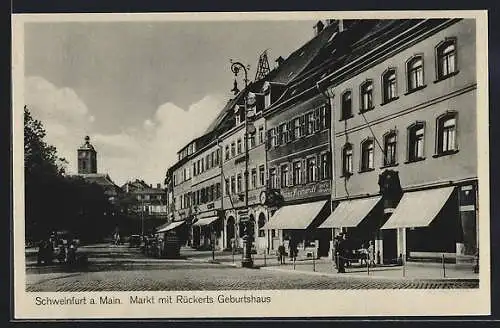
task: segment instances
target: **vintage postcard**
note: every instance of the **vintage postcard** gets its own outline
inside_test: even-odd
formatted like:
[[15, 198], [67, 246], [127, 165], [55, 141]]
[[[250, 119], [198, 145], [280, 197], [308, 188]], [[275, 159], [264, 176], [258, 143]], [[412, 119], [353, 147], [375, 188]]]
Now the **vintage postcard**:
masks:
[[490, 315], [488, 83], [487, 11], [409, 11], [405, 12], [332, 12], [13, 15], [14, 246], [14, 319], [158, 318], [384, 316]]

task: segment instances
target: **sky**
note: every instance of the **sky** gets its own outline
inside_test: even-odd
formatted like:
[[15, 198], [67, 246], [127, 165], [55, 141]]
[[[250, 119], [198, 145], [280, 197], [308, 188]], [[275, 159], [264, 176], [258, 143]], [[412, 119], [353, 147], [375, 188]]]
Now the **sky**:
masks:
[[163, 182], [167, 168], [177, 161], [177, 151], [195, 137], [200, 136], [230, 98], [234, 77], [230, 70], [230, 58], [250, 65], [249, 78], [254, 79], [260, 53], [267, 49], [271, 68], [275, 65], [274, 60], [280, 56], [284, 58], [312, 38], [314, 21], [246, 21], [130, 22], [31, 22], [25, 24], [25, 102], [35, 118], [41, 120], [47, 131], [46, 141], [57, 148], [59, 155], [68, 160], [67, 173], [76, 173], [76, 151], [88, 134], [98, 153], [98, 173], [108, 173], [117, 185], [138, 178], [154, 185]]

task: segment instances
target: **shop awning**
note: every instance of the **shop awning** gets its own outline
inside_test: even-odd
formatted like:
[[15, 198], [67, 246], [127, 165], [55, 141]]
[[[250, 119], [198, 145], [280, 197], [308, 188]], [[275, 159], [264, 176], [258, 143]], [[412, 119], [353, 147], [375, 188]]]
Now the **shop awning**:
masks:
[[263, 229], [296, 229], [300, 230], [305, 229], [309, 226], [318, 215], [328, 201], [317, 201], [317, 202], [295, 205], [291, 205], [285, 206], [277, 210], [275, 214], [270, 219]]
[[343, 201], [337, 206], [333, 212], [318, 228], [329, 228], [354, 227], [358, 226], [361, 222], [377, 204], [381, 200], [381, 196], [367, 198], [350, 200]]
[[162, 228], [157, 231], [159, 233], [168, 231], [176, 228], [185, 223], [185, 221], [175, 221], [177, 222], [172, 222], [167, 226]]
[[208, 225], [212, 223], [218, 219], [218, 217], [216, 216], [212, 217], [210, 217], [202, 218], [197, 221], [192, 225], [194, 226], [203, 226]]
[[441, 188], [405, 193], [402, 198], [397, 207], [386, 223], [382, 227], [381, 229], [388, 229], [416, 227], [426, 227], [433, 221], [451, 195], [455, 187], [447, 187], [445, 188]]

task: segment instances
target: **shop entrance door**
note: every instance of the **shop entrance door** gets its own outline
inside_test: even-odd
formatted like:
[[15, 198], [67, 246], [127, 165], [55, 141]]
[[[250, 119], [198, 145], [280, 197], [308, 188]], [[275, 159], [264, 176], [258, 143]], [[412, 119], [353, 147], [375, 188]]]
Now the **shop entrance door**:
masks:
[[397, 230], [395, 229], [386, 229], [388, 230], [383, 230], [383, 263], [386, 264], [396, 263], [397, 261], [398, 254], [397, 253]]

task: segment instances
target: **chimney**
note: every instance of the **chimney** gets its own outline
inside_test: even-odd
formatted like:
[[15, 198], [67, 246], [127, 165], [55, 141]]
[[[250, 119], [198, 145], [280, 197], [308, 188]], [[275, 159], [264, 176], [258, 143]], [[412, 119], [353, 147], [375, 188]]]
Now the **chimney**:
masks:
[[161, 184], [159, 183], [157, 183], [157, 189], [161, 189]]
[[343, 32], [344, 30], [344, 22], [341, 18], [339, 21], [338, 19], [338, 29], [339, 33]]
[[281, 56], [280, 56], [274, 61], [277, 63], [277, 67], [282, 66], [280, 65], [284, 62], [284, 58]]
[[323, 30], [324, 26], [324, 25], [322, 21], [319, 21], [314, 25], [315, 35], [317, 35]]

